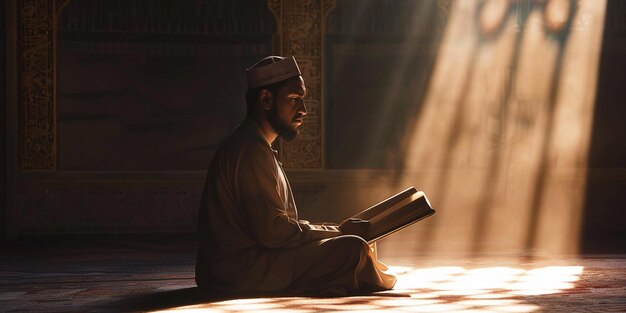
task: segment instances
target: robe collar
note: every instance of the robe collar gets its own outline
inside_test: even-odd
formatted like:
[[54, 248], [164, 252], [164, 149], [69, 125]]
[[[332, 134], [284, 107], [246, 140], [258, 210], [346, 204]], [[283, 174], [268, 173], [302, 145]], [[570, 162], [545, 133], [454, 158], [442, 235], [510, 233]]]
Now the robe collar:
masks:
[[274, 149], [268, 141], [263, 132], [259, 124], [253, 119], [249, 117], [246, 117], [242, 123], [241, 125], [252, 132], [253, 132], [257, 135], [259, 139], [266, 143], [268, 147], [273, 153], [277, 161], [282, 168], [282, 161], [281, 163], [278, 157], [278, 151]]
[[263, 132], [259, 124], [253, 119], [249, 117], [246, 117], [242, 123], [242, 126], [250, 130], [256, 134], [263, 142], [267, 144], [270, 149], [272, 149], [272, 151], [276, 152], [272, 147], [270, 141], [269, 143]]

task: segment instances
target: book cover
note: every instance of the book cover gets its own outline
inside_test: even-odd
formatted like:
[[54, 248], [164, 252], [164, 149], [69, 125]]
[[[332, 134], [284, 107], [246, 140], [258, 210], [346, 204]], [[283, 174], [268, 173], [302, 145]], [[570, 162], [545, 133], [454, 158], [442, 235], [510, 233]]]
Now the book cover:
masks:
[[430, 216], [436, 212], [431, 206], [425, 194], [421, 191], [417, 191], [414, 187], [411, 187], [393, 196], [388, 198], [353, 216], [353, 218], [358, 218], [370, 221], [367, 233], [363, 238], [368, 242], [371, 243], [381, 239], [425, 218]]

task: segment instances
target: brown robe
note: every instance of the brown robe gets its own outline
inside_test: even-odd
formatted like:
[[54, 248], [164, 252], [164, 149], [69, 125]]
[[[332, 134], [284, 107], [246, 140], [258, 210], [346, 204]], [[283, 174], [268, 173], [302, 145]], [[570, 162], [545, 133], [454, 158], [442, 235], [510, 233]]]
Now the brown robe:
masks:
[[201, 287], [229, 291], [282, 291], [292, 289], [311, 291], [320, 291], [338, 286], [347, 290], [365, 289], [380, 290], [392, 288], [396, 278], [383, 272], [384, 266], [376, 260], [372, 250], [361, 238], [354, 236], [341, 236], [337, 228], [311, 224], [299, 219], [292, 192], [282, 166], [258, 125], [252, 119], [246, 119], [217, 150], [209, 167], [199, 213], [198, 230], [199, 248], [196, 266], [196, 283]]

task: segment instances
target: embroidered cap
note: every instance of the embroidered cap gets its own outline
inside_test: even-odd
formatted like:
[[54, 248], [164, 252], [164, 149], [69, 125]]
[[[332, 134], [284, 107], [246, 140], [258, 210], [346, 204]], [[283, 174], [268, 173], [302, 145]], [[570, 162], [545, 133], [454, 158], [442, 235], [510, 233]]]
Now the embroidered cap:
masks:
[[248, 88], [253, 88], [270, 85], [277, 82], [293, 77], [301, 75], [301, 72], [294, 57], [269, 56], [254, 64], [254, 65], [246, 70]]

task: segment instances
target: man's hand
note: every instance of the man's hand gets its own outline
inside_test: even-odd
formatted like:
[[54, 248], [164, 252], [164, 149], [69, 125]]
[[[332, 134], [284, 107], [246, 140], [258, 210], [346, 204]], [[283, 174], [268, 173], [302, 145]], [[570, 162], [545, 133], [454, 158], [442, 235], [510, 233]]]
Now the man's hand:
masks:
[[358, 236], [363, 237], [365, 236], [369, 227], [369, 221], [357, 218], [348, 218], [339, 225], [339, 229], [343, 235], [354, 235]]

